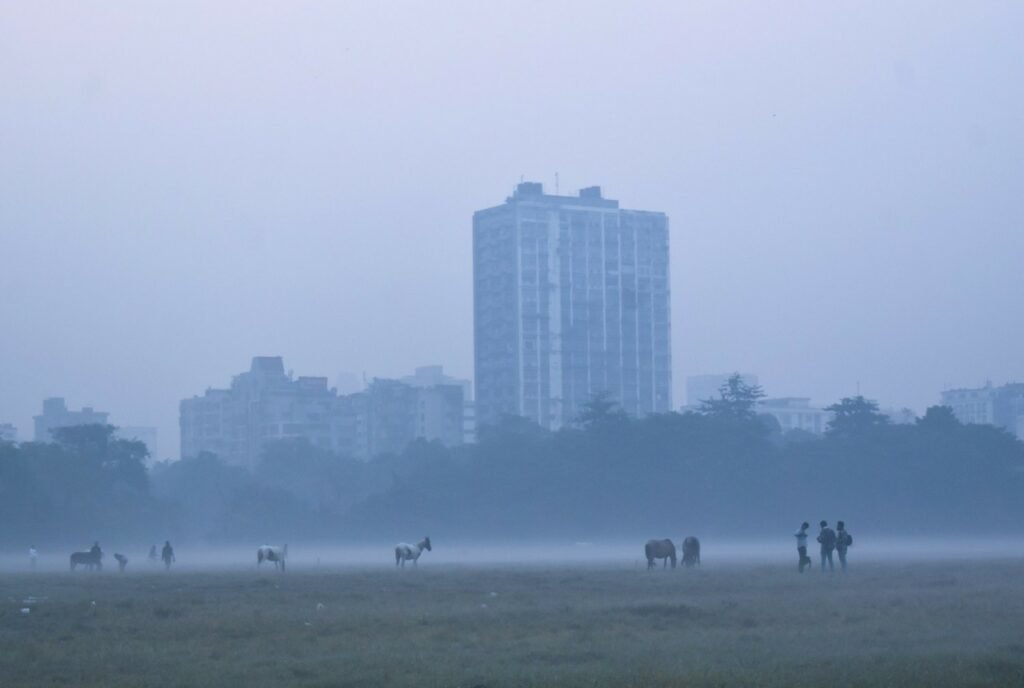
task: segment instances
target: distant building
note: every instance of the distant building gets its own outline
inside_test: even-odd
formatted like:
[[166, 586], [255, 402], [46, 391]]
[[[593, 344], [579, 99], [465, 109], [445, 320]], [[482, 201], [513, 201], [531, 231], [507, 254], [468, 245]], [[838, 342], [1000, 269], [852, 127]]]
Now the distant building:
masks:
[[[720, 374], [707, 374], [686, 376], [687, 390], [687, 408], [698, 409], [703, 401], [720, 397], [720, 389], [736, 373], [724, 373]], [[751, 386], [758, 386], [758, 376], [750, 373], [741, 373], [740, 376], [744, 384]]]
[[282, 357], [254, 357], [249, 371], [235, 376], [229, 389], [208, 389], [203, 395], [184, 400], [180, 404], [181, 457], [195, 456], [204, 451], [212, 452], [231, 464], [253, 468], [259, 460], [265, 444], [273, 440], [303, 437], [316, 446], [331, 450], [337, 447], [333, 413], [338, 399], [335, 391], [328, 388], [326, 377], [294, 377], [285, 373]]
[[0, 426], [0, 442], [10, 442], [12, 443], [17, 442], [17, 430], [14, 425], [7, 423], [2, 423]]
[[375, 378], [363, 392], [338, 398], [339, 450], [356, 458], [366, 459], [380, 454], [401, 452], [412, 441], [420, 438], [450, 446], [463, 444], [465, 440], [465, 401], [463, 384], [430, 384], [421, 376], [414, 385], [398, 380]]
[[672, 410], [671, 383], [669, 244], [668, 219], [664, 213], [621, 209], [617, 201], [604, 198], [599, 187], [584, 188], [577, 196], [549, 195], [538, 182], [520, 183], [505, 203], [473, 214], [474, 322], [476, 417], [478, 424], [493, 424], [506, 415], [524, 416], [551, 430], [572, 422], [595, 393], [606, 392], [628, 413], [636, 416]]
[[34, 417], [34, 441], [39, 442], [53, 442], [52, 431], [58, 428], [95, 424], [107, 425], [109, 413], [96, 411], [90, 407], [85, 407], [78, 411], [68, 410], [64, 397], [44, 399], [42, 413]]
[[955, 416], [963, 423], [986, 424], [1001, 427], [1014, 434], [1019, 438], [1024, 439], [1024, 383], [1011, 383], [995, 388], [989, 382], [984, 387], [946, 390], [941, 394], [942, 404], [951, 408]]
[[811, 407], [809, 398], [799, 397], [761, 399], [757, 404], [756, 413], [770, 415], [778, 421], [782, 432], [793, 430], [800, 430], [819, 435], [824, 433], [833, 414], [825, 409]]
[[180, 402], [180, 421], [182, 457], [193, 457], [204, 451], [216, 454], [231, 464], [252, 468], [258, 463], [266, 443], [275, 440], [303, 437], [315, 446], [356, 458], [367, 459], [382, 453], [399, 453], [415, 438], [436, 440], [448, 445], [462, 444], [464, 434], [464, 381], [448, 384], [414, 386], [397, 380], [374, 379], [364, 391], [340, 396], [323, 377], [295, 377], [286, 373], [281, 357], [255, 357], [249, 371], [234, 377], [229, 389], [209, 389], [202, 395]]
[[158, 452], [157, 437], [157, 428], [153, 427], [137, 426], [118, 426], [115, 432], [115, 436], [119, 439], [135, 441], [139, 441], [146, 445], [149, 455], [149, 461], [154, 462], [160, 460]]
[[466, 379], [455, 378], [445, 374], [441, 365], [418, 366], [413, 375], [400, 378], [401, 382], [417, 388], [423, 388], [456, 385], [462, 388], [463, 402], [462, 424], [463, 430], [463, 442], [470, 443], [475, 442], [475, 404], [473, 397], [472, 382]]

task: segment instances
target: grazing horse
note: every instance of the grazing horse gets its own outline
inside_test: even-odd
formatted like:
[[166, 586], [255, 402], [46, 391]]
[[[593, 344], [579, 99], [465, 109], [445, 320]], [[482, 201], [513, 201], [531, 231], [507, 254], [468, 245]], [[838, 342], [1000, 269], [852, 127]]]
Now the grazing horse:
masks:
[[285, 563], [288, 552], [288, 545], [286, 544], [280, 547], [265, 545], [258, 548], [257, 553], [257, 564], [260, 565], [265, 561], [269, 561], [274, 562], [275, 568], [281, 571], [285, 571]]
[[671, 561], [672, 569], [676, 568], [677, 562], [675, 544], [669, 539], [664, 539], [660, 540], [652, 539], [647, 542], [645, 546], [645, 553], [648, 563], [648, 569], [654, 568], [655, 564], [655, 559], [664, 559], [663, 567], [667, 567], [669, 559]]
[[689, 536], [684, 539], [682, 546], [682, 559], [683, 565], [687, 568], [691, 567], [695, 565], [700, 566], [701, 561], [700, 556], [700, 543], [699, 539], [693, 536]]
[[119, 572], [123, 573], [128, 563], [128, 559], [124, 555], [119, 553], [115, 553], [114, 557], [118, 564], [119, 568]]
[[426, 537], [416, 545], [410, 545], [406, 543], [401, 543], [395, 546], [395, 556], [396, 566], [400, 565], [404, 568], [406, 561], [411, 561], [415, 566], [424, 549], [428, 551], [432, 551], [432, 545], [429, 537]]
[[75, 552], [70, 555], [70, 570], [75, 571], [78, 565], [86, 566], [91, 570], [95, 569], [102, 570], [102, 551], [95, 548], [91, 550], [83, 552]]

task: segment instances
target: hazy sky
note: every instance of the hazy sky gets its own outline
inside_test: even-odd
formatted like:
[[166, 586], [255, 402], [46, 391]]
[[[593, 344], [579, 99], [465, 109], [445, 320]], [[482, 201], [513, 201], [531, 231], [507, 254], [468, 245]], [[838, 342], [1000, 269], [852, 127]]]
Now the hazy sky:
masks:
[[114, 424], [159, 426], [161, 455], [178, 456], [177, 402], [246, 369], [253, 355], [282, 355], [295, 374], [398, 376], [426, 363], [443, 363], [453, 374], [472, 377], [471, 214], [502, 201], [521, 176], [553, 186], [558, 171], [563, 193], [596, 183], [625, 207], [666, 211], [671, 221], [675, 402], [684, 402], [685, 375], [738, 369], [758, 373], [769, 395], [807, 395], [824, 404], [857, 390], [888, 405], [925, 409], [945, 387], [1024, 379], [1024, 4], [960, 2], [619, 3], [575, 2], [266, 3], [250, 2], [4, 2], [0, 12], [0, 422], [15, 422], [24, 440], [46, 395], [110, 411]]

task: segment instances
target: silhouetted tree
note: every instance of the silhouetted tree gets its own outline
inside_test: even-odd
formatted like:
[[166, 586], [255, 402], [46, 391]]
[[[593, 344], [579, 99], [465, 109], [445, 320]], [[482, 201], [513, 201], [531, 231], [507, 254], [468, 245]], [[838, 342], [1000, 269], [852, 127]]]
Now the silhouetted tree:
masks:
[[747, 385], [739, 373], [734, 373], [719, 389], [719, 398], [713, 399], [701, 400], [701, 413], [711, 416], [745, 420], [754, 418], [757, 401], [765, 396], [762, 388], [758, 385]]
[[833, 419], [828, 423], [826, 434], [832, 437], [852, 438], [865, 436], [873, 430], [890, 425], [890, 420], [886, 415], [879, 412], [877, 403], [859, 396], [843, 398], [839, 402], [825, 408], [834, 414]]
[[586, 429], [598, 427], [606, 428], [620, 425], [628, 421], [628, 417], [613, 398], [611, 393], [606, 391], [592, 393], [588, 401], [584, 403], [583, 408], [577, 418], [575, 423]]
[[916, 421], [916, 425], [921, 428], [933, 431], [949, 431], [961, 425], [960, 421], [956, 417], [952, 409], [947, 406], [932, 406], [927, 409], [925, 415]]

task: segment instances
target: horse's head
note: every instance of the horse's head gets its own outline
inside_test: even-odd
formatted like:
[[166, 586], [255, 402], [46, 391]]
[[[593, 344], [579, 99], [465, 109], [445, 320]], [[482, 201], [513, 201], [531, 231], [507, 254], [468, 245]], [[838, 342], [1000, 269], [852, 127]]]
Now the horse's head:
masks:
[[424, 546], [427, 551], [432, 551], [431, 541], [430, 540], [429, 536], [426, 536], [423, 542]]

